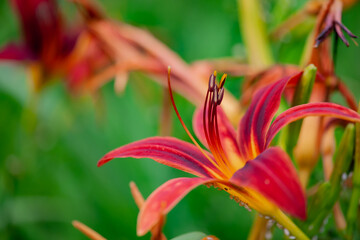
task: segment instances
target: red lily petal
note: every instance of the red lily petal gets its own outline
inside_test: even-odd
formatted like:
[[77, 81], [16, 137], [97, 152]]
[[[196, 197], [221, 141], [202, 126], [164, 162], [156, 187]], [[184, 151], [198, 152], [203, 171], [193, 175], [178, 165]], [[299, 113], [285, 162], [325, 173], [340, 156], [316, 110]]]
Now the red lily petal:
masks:
[[287, 76], [291, 76], [299, 72], [300, 71], [298, 66], [288, 65], [275, 65], [270, 68], [263, 71], [253, 77], [248, 78], [244, 84], [243, 85], [243, 93], [241, 97], [241, 101], [243, 105], [248, 105], [250, 102], [256, 91], [257, 90], [270, 85], [279, 80]]
[[179, 178], [170, 180], [162, 185], [153, 192], [147, 199], [145, 203], [141, 209], [138, 217], [137, 228], [137, 234], [141, 236], [147, 233], [158, 221], [162, 215], [166, 215], [179, 201], [193, 189], [202, 184], [217, 181], [216, 179], [208, 178]]
[[33, 57], [31, 53], [25, 46], [21, 45], [10, 44], [1, 49], [0, 52], [0, 60], [13, 60], [18, 61], [33, 60]]
[[[162, 164], [167, 165], [192, 174], [203, 177], [210, 177], [214, 176], [214, 173], [221, 175], [208, 159], [202, 154], [198, 148], [191, 144], [171, 137], [153, 137], [131, 143], [116, 149], [108, 153], [98, 162], [98, 166], [101, 166], [114, 158], [124, 158], [128, 157], [139, 158], [150, 158]], [[211, 153], [207, 154], [212, 158]]]
[[356, 112], [350, 109], [337, 104], [325, 102], [319, 102], [317, 103], [310, 103], [296, 106], [289, 109], [280, 114], [274, 121], [271, 126], [266, 137], [266, 145], [265, 147], [269, 146], [272, 140], [275, 136], [281, 129], [281, 128], [290, 123], [303, 118], [310, 116], [325, 116], [334, 117], [340, 119], [342, 119], [353, 122], [360, 122], [360, 115]]
[[[231, 162], [234, 167], [239, 168], [243, 167], [245, 163], [244, 159], [241, 157], [239, 147], [236, 136], [236, 132], [233, 126], [225, 114], [221, 107], [217, 107], [218, 127], [219, 133], [219, 137], [227, 159]], [[198, 108], [194, 114], [193, 119], [193, 129], [196, 135], [200, 140], [205, 147], [209, 148], [205, 135], [204, 131], [203, 118], [203, 108]], [[207, 116], [206, 119], [207, 122]]]
[[302, 76], [302, 72], [292, 76], [284, 78], [258, 91], [253, 99], [251, 104], [249, 108], [242, 119], [240, 123], [239, 129], [239, 133], [240, 151], [243, 157], [248, 160], [256, 157], [264, 148], [265, 139], [267, 131], [270, 125], [271, 121], [279, 107], [282, 94], [286, 85], [290, 81], [294, 81]]
[[253, 160], [247, 162], [245, 166], [236, 172], [230, 180], [232, 183], [242, 187], [253, 189], [267, 198], [283, 210], [301, 219], [306, 219], [306, 207], [305, 196], [301, 186], [296, 172], [291, 161], [286, 153], [278, 147], [274, 147], [266, 150]]

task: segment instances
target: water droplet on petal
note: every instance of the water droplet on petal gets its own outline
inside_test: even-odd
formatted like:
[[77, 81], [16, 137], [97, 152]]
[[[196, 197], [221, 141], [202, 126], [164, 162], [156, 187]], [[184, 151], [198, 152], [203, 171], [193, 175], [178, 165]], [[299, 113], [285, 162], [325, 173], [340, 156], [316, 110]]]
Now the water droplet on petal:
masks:
[[250, 212], [253, 210], [246, 204], [244, 204], [245, 209], [249, 211]]
[[265, 239], [268, 240], [272, 239], [272, 233], [269, 229], [268, 231], [266, 231], [265, 235]]
[[281, 224], [277, 223], [276, 222], [276, 226], [280, 229], [283, 229], [283, 226]]
[[345, 173], [343, 173], [341, 177], [343, 182], [344, 181], [347, 179], [347, 174]]

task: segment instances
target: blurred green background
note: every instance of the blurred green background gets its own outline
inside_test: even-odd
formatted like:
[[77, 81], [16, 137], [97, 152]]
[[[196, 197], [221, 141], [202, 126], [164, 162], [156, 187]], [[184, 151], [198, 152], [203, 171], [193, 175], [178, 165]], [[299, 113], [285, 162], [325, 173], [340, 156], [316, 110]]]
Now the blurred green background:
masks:
[[[131, 74], [128, 86], [121, 96], [116, 95], [111, 81], [101, 89], [99, 101], [95, 102], [89, 97], [71, 97], [61, 82], [54, 83], [42, 91], [35, 104], [29, 92], [26, 68], [10, 63], [0, 63], [0, 239], [87, 239], [72, 226], [71, 221], [75, 219], [83, 222], [109, 239], [136, 239], [136, 219], [138, 210], [130, 194], [129, 182], [134, 180], [145, 197], [168, 179], [188, 175], [179, 171], [159, 164], [149, 159], [117, 159], [100, 168], [95, 167], [97, 162], [108, 151], [127, 143], [158, 134], [162, 99], [162, 88], [142, 74], [136, 73]], [[110, 17], [147, 29], [187, 61], [230, 56], [245, 57], [246, 52], [240, 34], [236, 0], [205, 0], [191, 1], [141, 0], [123, 1], [103, 0], [101, 4]], [[245, 239], [249, 231], [255, 214], [241, 207], [226, 194], [203, 186], [191, 192], [168, 216], [164, 232], [170, 238], [192, 231], [200, 231], [217, 236], [221, 239]], [[341, 43], [338, 50], [337, 72], [353, 91], [358, 101], [360, 92], [360, 67], [359, 63], [360, 49], [351, 42], [351, 48], [347, 48]], [[277, 62], [298, 64], [310, 25], [304, 25], [279, 42], [272, 42], [272, 49]], [[269, 31], [303, 5], [305, 1], [272, 0], [263, 2], [266, 23]], [[21, 38], [18, 23], [8, 2], [3, 0], [0, 3], [0, 46]], [[343, 23], [355, 33], [360, 36], [360, 5], [358, 4], [343, 14]], [[190, 128], [194, 106], [181, 97], [175, 96], [178, 107], [186, 123]], [[78, 21], [73, 5], [63, 0], [59, 2], [68, 24]], [[238, 97], [242, 78], [230, 78], [226, 86]], [[182, 139], [189, 140], [174, 115], [172, 135]], [[342, 101], [335, 94], [334, 101]]]

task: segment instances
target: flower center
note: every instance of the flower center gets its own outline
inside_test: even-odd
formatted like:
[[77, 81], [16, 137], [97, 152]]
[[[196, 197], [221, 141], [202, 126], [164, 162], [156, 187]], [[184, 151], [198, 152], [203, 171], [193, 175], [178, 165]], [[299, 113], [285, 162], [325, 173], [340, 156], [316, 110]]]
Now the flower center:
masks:
[[229, 160], [228, 160], [221, 143], [218, 125], [217, 107], [220, 105], [224, 96], [224, 85], [227, 75], [224, 73], [218, 85], [216, 82], [216, 71], [210, 75], [209, 81], [209, 85], [204, 105], [203, 116], [203, 124], [205, 136], [210, 150], [213, 154], [216, 162], [216, 166], [224, 172], [227, 177], [231, 177], [233, 173], [237, 169], [234, 169]]

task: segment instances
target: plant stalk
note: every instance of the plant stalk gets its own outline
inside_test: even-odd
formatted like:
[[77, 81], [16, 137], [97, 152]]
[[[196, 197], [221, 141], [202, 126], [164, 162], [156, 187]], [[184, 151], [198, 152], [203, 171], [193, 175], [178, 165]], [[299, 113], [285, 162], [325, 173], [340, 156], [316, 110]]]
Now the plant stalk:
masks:
[[275, 220], [284, 227], [284, 232], [286, 228], [290, 233], [293, 236], [297, 239], [300, 240], [310, 240], [300, 229], [297, 225], [293, 223], [291, 219], [280, 210], [279, 210], [277, 214], [275, 216]]
[[247, 49], [248, 61], [251, 66], [257, 69], [263, 69], [269, 67], [273, 63], [273, 59], [270, 48], [263, 15], [261, 9], [260, 5], [259, 0], [238, 0], [238, 8], [239, 16], [240, 30], [242, 34], [243, 40]]

